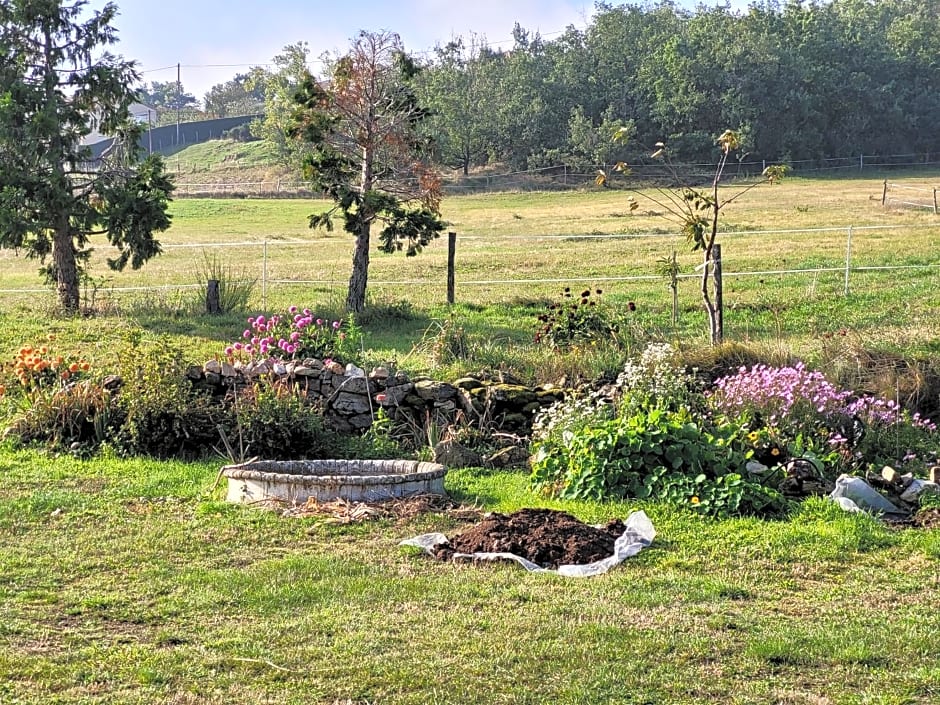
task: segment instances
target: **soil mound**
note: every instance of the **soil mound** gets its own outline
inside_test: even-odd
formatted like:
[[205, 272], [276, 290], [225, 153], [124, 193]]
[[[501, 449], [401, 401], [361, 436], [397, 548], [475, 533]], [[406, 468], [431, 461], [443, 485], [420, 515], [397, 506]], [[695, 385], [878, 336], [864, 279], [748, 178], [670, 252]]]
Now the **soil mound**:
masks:
[[454, 553], [503, 552], [518, 555], [544, 568], [556, 568], [560, 565], [576, 565], [592, 563], [614, 554], [614, 541], [626, 531], [624, 523], [618, 519], [608, 522], [605, 526], [598, 528], [585, 524], [566, 512], [547, 509], [523, 509], [508, 515], [493, 513], [486, 516], [483, 521], [449, 539], [447, 543], [439, 544], [433, 548], [433, 555], [440, 560], [450, 560]]

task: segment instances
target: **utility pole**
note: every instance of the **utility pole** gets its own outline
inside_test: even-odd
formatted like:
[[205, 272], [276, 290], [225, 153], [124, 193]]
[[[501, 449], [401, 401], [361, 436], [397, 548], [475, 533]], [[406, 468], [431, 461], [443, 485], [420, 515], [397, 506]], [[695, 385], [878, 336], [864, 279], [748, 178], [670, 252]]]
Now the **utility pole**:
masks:
[[177, 93], [176, 106], [177, 110], [176, 145], [179, 146], [180, 140], [180, 107], [182, 91], [181, 91], [180, 62], [177, 65]]

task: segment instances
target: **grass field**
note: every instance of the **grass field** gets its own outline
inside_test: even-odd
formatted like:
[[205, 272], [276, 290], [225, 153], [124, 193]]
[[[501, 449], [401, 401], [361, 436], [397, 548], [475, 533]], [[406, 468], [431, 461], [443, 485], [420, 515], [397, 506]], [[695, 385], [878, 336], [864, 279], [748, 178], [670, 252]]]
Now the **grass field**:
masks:
[[[557, 193], [519, 193], [453, 197], [444, 201], [444, 215], [458, 235], [456, 266], [456, 310], [446, 308], [446, 241], [437, 241], [414, 259], [374, 252], [370, 268], [370, 298], [374, 307], [409, 305], [413, 314], [395, 322], [394, 330], [369, 330], [366, 343], [380, 357], [402, 357], [432, 323], [452, 316], [480, 338], [522, 344], [531, 339], [536, 317], [564, 286], [602, 288], [609, 305], [638, 304], [633, 321], [640, 336], [678, 339], [693, 345], [703, 341], [705, 326], [694, 269], [700, 261], [650, 201], [631, 215], [623, 191], [595, 190]], [[790, 179], [778, 186], [757, 188], [727, 208], [720, 240], [724, 249], [726, 336], [732, 340], [790, 348], [812, 359], [822, 335], [846, 329], [879, 346], [935, 352], [940, 285], [940, 220], [927, 210], [884, 210], [880, 203], [882, 179]], [[116, 311], [155, 330], [190, 336], [199, 328], [211, 339], [228, 336], [209, 322], [192, 318], [193, 306], [202, 297], [197, 273], [205, 255], [216, 256], [237, 276], [256, 280], [251, 308], [275, 310], [294, 303], [340, 314], [350, 268], [352, 240], [343, 232], [324, 233], [307, 229], [306, 216], [325, 207], [324, 202], [300, 200], [180, 200], [173, 203], [173, 227], [160, 238], [166, 251], [137, 272], [112, 273], [104, 265], [105, 245], [95, 255], [85, 296], [101, 309]], [[36, 276], [36, 263], [1, 251], [3, 311], [6, 315], [53, 304]], [[656, 274], [657, 262], [675, 249], [687, 278], [680, 281], [680, 325], [673, 331], [668, 283]], [[892, 181], [927, 184], [933, 175], [920, 173], [903, 178], [892, 173]], [[849, 294], [844, 293], [851, 226]], [[10, 348], [25, 341], [15, 328]]]
[[[211, 488], [218, 465], [49, 458], [30, 452], [0, 453], [4, 490], [0, 498], [0, 605], [0, 699], [5, 703], [356, 703], [727, 703], [928, 705], [940, 700], [940, 615], [936, 608], [940, 533], [890, 531], [869, 518], [842, 514], [832, 506], [814, 501], [788, 522], [711, 521], [655, 506], [646, 507], [659, 533], [653, 546], [604, 577], [578, 580], [526, 573], [517, 567], [441, 564], [398, 547], [398, 540], [431, 530], [451, 531], [459, 524], [443, 514], [341, 527], [221, 502]], [[637, 505], [549, 503], [526, 490], [525, 475], [461, 470], [448, 475], [448, 490], [457, 498], [495, 511], [550, 504], [594, 521], [626, 516]]]
[[[645, 506], [659, 533], [653, 546], [605, 576], [584, 581], [532, 574], [507, 566], [458, 566], [434, 562], [397, 546], [400, 539], [433, 530], [452, 532], [460, 523], [445, 513], [345, 526], [226, 504], [214, 484], [220, 461], [185, 463], [99, 456], [85, 461], [0, 445], [0, 704], [164, 703], [316, 703], [324, 705], [435, 703], [930, 705], [940, 701], [939, 532], [890, 530], [867, 516], [848, 515], [823, 501], [809, 501], [787, 521], [711, 520], [658, 505]], [[532, 343], [537, 317], [566, 285], [603, 288], [603, 304], [621, 312], [630, 300], [638, 307], [629, 325], [636, 345], [667, 338], [694, 352], [706, 339], [695, 279], [681, 280], [681, 322], [672, 328], [670, 292], [655, 265], [675, 248], [687, 273], [699, 262], [651, 203], [630, 215], [622, 190], [454, 197], [444, 201], [444, 214], [458, 234], [456, 307], [444, 304], [446, 245], [436, 242], [417, 258], [374, 254], [369, 301], [377, 315], [364, 318], [364, 362], [394, 360], [401, 369], [449, 374], [497, 366], [545, 380], [590, 368], [590, 348], [561, 355]], [[767, 351], [831, 359], [833, 342], [935, 357], [940, 350], [936, 311], [940, 301], [940, 220], [926, 211], [884, 211], [880, 205], [881, 179], [794, 180], [755, 190], [728, 208], [723, 233], [727, 338]], [[36, 264], [0, 251], [0, 324], [5, 332], [0, 359], [9, 362], [18, 346], [55, 336], [54, 347], [79, 352], [104, 372], [140, 338], [152, 346], [182, 349], [192, 363], [215, 355], [244, 328], [243, 313], [214, 317], [198, 313], [198, 272], [207, 251], [240, 275], [258, 279], [250, 308], [271, 311], [295, 304], [340, 316], [352, 251], [348, 235], [310, 232], [305, 217], [326, 204], [312, 200], [180, 200], [173, 203], [174, 227], [162, 237], [166, 253], [137, 272], [110, 274], [102, 266], [105, 248], [96, 254], [85, 300], [96, 309], [89, 317], [62, 318], [35, 275]], [[591, 522], [626, 516], [640, 504], [553, 502], [530, 491], [525, 473], [462, 469], [449, 472], [446, 489], [457, 499], [487, 511], [551, 505]], [[442, 365], [435, 344], [460, 329], [471, 353]], [[609, 351], [594, 367], [617, 368], [625, 351]], [[845, 259], [850, 225], [852, 269], [845, 296]], [[0, 400], [0, 420], [16, 412], [9, 398]], [[933, 174], [904, 176], [907, 183], [930, 183]], [[812, 268], [832, 271], [767, 273]]]

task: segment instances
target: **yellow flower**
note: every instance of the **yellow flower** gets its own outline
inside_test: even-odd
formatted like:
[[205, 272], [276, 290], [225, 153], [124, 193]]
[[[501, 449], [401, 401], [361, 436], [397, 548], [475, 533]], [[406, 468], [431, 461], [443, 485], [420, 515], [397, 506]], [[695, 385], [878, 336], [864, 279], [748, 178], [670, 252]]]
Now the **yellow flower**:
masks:
[[753, 431], [748, 434], [748, 439], [753, 442], [753, 441], [757, 441], [759, 439], [760, 435], [757, 431]]
[[696, 496], [692, 496], [690, 500], [690, 502], [694, 505], [698, 504], [700, 503], [700, 499]]
[[770, 454], [775, 457], [779, 455], [780, 455], [780, 450], [775, 447], [770, 450]]

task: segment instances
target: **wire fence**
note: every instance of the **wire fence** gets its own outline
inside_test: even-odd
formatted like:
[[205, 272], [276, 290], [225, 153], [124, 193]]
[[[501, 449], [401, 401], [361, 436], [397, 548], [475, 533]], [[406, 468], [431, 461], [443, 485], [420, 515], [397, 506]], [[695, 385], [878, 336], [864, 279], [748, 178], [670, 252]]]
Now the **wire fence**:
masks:
[[[475, 174], [452, 172], [445, 175], [445, 189], [452, 193], [468, 193], [521, 190], [544, 190], [577, 188], [593, 184], [599, 171], [610, 172], [613, 164], [562, 164], [524, 170]], [[903, 169], [940, 169], [940, 153], [910, 153], [890, 155], [864, 155], [797, 160], [746, 160], [733, 163], [726, 170], [726, 178], [731, 179], [757, 177], [771, 164], [786, 164], [796, 173], [812, 174], [817, 173], [875, 172]], [[182, 197], [252, 197], [285, 198], [315, 197], [317, 193], [309, 182], [288, 179], [234, 180], [205, 178], [176, 184], [176, 195]], [[659, 163], [631, 164], [631, 177], [641, 180], [672, 179], [677, 172], [683, 179], [696, 180], [711, 179], [714, 175], [714, 163], [675, 163], [668, 166]]]
[[[544, 293], [552, 287], [655, 283], [664, 280], [652, 253], [661, 254], [685, 240], [680, 234], [647, 233], [629, 234], [483, 235], [454, 237], [460, 243], [452, 270], [445, 266], [442, 253], [429, 250], [412, 262], [423, 261], [424, 271], [409, 270], [411, 276], [395, 276], [397, 269], [390, 265], [373, 272], [369, 280], [370, 291], [406, 292], [416, 287], [437, 297], [449, 282], [456, 280], [457, 300], [478, 302], [495, 288], [505, 292], [496, 298]], [[728, 244], [722, 275], [727, 279], [755, 279], [773, 292], [774, 284], [764, 284], [765, 280], [796, 277], [811, 280], [813, 288], [822, 275], [829, 275], [830, 289], [846, 295], [853, 291], [858, 277], [864, 274], [891, 274], [890, 286], [913, 274], [940, 272], [940, 242], [940, 225], [881, 225], [722, 232], [722, 241]], [[313, 240], [292, 238], [167, 244], [162, 247], [172, 263], [167, 270], [177, 280], [151, 284], [132, 279], [146, 274], [129, 272], [120, 275], [120, 280], [95, 286], [94, 296], [114, 300], [135, 296], [157, 300], [161, 296], [186, 293], [197, 300], [206, 286], [189, 279], [182, 263], [193, 262], [193, 251], [216, 252], [238, 249], [247, 250], [229, 259], [253, 263], [249, 276], [258, 285], [261, 309], [266, 309], [273, 298], [284, 299], [295, 288], [343, 290], [348, 276], [348, 262], [341, 262], [342, 275], [287, 276], [306, 255], [298, 256], [297, 249], [312, 253], [323, 245]], [[795, 262], [792, 266], [763, 266], [773, 261], [745, 256], [750, 244], [771, 240], [791, 242], [789, 250], [801, 255], [811, 255], [814, 245], [827, 253], [815, 264]], [[576, 273], [552, 263], [528, 268], [524, 252], [547, 252], [557, 256], [566, 251], [576, 253], [582, 264]], [[49, 288], [0, 288], [0, 295], [34, 298]], [[893, 243], [913, 243], [906, 255], [884, 245], [889, 237]], [[701, 271], [687, 271], [678, 275], [679, 280], [700, 279]], [[605, 240], [629, 240], [631, 244], [613, 249]], [[916, 241], [913, 234], [918, 231], [928, 231]], [[878, 253], [891, 252], [888, 262]], [[738, 257], [727, 257], [727, 251], [740, 253]], [[599, 248], [592, 253], [584, 253], [586, 247]], [[893, 237], [893, 233], [909, 233], [906, 237]], [[493, 251], [502, 255], [494, 262]]]

